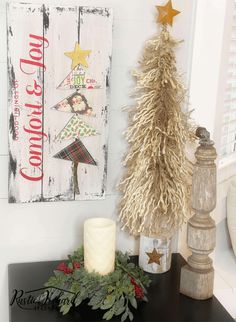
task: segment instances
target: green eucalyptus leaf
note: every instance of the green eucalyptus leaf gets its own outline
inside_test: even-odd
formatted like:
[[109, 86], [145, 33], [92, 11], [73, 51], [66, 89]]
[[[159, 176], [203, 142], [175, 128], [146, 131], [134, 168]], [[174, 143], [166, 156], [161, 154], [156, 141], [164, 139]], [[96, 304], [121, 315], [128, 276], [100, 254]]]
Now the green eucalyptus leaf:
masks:
[[124, 322], [128, 317], [128, 313], [127, 308], [126, 310], [122, 316], [121, 318], [121, 322]]
[[80, 297], [76, 297], [75, 301], [74, 302], [74, 303], [76, 307], [80, 305], [82, 303], [83, 299]]
[[110, 309], [110, 310], [106, 312], [103, 316], [103, 319], [108, 320], [109, 320], [113, 317], [114, 313], [113, 309]]
[[121, 314], [125, 311], [126, 307], [125, 306], [122, 306], [118, 307], [115, 311], [115, 315], [117, 316]]
[[108, 309], [112, 307], [116, 299], [116, 297], [112, 295], [109, 295], [104, 301], [100, 308], [103, 310]]
[[69, 311], [72, 305], [73, 304], [64, 304], [66, 305], [62, 305], [60, 309], [60, 313], [61, 311], [63, 315], [67, 314]]
[[57, 270], [55, 270], [54, 273], [56, 277], [65, 277], [65, 273], [61, 271]]
[[89, 305], [93, 307], [93, 308], [95, 307], [99, 308], [101, 305], [104, 299], [104, 294], [101, 292], [97, 292], [96, 295], [93, 296], [90, 300], [88, 304]]
[[133, 319], [133, 313], [129, 310], [128, 315], [131, 322]]
[[49, 297], [50, 300], [50, 293], [49, 293], [46, 291], [43, 293], [38, 296], [37, 295], [36, 302], [44, 303]]
[[57, 289], [52, 289], [54, 290], [50, 291], [50, 296], [49, 294], [50, 298], [51, 301], [59, 297], [62, 291]]
[[129, 300], [132, 306], [136, 309], [137, 309], [137, 302], [135, 297], [130, 297]]

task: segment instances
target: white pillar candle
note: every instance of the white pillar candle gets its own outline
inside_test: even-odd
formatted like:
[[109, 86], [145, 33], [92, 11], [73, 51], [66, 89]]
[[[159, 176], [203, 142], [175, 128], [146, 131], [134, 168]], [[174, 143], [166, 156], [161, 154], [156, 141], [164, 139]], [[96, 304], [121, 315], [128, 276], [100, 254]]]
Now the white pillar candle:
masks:
[[105, 218], [93, 218], [85, 221], [84, 226], [84, 264], [85, 268], [89, 273], [94, 271], [102, 275], [105, 275], [113, 271], [114, 271], [115, 262], [116, 234], [116, 224], [113, 220]]

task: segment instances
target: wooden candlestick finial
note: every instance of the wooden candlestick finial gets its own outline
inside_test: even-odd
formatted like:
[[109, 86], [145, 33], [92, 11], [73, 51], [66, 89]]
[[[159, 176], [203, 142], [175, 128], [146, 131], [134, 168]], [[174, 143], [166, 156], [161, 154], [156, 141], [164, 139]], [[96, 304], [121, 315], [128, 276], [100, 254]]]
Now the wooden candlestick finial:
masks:
[[216, 230], [214, 220], [210, 217], [210, 212], [214, 210], [216, 203], [216, 169], [215, 160], [217, 156], [214, 146], [214, 142], [210, 140], [210, 133], [204, 128], [198, 128], [196, 134], [200, 140], [200, 144], [197, 149], [195, 155], [197, 161], [194, 168], [192, 187], [192, 207], [195, 213], [193, 217], [188, 221], [187, 234], [187, 243], [192, 253], [192, 255], [188, 257], [187, 264], [181, 269], [180, 292], [192, 298], [201, 300], [210, 298], [213, 294], [214, 270], [212, 265], [212, 261], [209, 255], [214, 249], [215, 245], [215, 236]]

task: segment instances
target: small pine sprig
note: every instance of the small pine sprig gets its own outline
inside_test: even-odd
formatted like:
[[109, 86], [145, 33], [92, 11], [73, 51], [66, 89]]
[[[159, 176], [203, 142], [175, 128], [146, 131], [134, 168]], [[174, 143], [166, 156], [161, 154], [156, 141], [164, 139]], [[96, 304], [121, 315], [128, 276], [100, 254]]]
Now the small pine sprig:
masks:
[[47, 296], [47, 300], [58, 300], [61, 314], [67, 314], [73, 306], [78, 307], [84, 300], [88, 300], [88, 304], [93, 310], [100, 309], [105, 311], [102, 319], [109, 320], [114, 316], [121, 316], [121, 322], [124, 322], [126, 319], [133, 320], [133, 315], [131, 308], [137, 309], [138, 301], [147, 301], [147, 292], [146, 287], [150, 285], [150, 280], [138, 266], [130, 262], [129, 256], [120, 252], [116, 252], [115, 267], [115, 271], [105, 276], [99, 275], [97, 272], [89, 273], [84, 269], [84, 257], [83, 246], [67, 257], [69, 261], [60, 263], [55, 270], [53, 275], [44, 285], [49, 289], [40, 297], [42, 302]]

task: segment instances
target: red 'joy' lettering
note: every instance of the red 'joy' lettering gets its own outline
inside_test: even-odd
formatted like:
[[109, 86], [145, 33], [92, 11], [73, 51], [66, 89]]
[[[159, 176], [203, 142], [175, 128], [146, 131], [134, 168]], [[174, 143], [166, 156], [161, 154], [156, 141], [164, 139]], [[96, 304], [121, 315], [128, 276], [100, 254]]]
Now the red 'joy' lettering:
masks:
[[[28, 161], [28, 165], [23, 165], [20, 171], [21, 176], [25, 179], [33, 182], [42, 180], [44, 174], [42, 168], [43, 141], [46, 137], [47, 140], [47, 134], [43, 132], [43, 122], [42, 118], [43, 112], [43, 105], [37, 102], [42, 101], [42, 86], [33, 78], [26, 86], [26, 92], [30, 97], [30, 102], [34, 96], [38, 100], [33, 104], [26, 103], [25, 106], [29, 112], [27, 115], [28, 119], [28, 124], [23, 126], [23, 131], [29, 135]], [[44, 37], [32, 34], [30, 34], [29, 48], [28, 57], [20, 60], [20, 68], [23, 73], [27, 75], [32, 75], [39, 72], [40, 69], [46, 70], [46, 66], [44, 64], [44, 48], [48, 48], [49, 44], [48, 40]]]
[[29, 37], [34, 41], [30, 41], [29, 45], [34, 48], [30, 48], [29, 53], [29, 58], [25, 59], [20, 59], [20, 68], [23, 73], [29, 75], [34, 74], [37, 70], [37, 68], [42, 68], [46, 71], [46, 67], [43, 62], [44, 48], [48, 48], [49, 44], [48, 40], [44, 37], [35, 35], [30, 33]]

